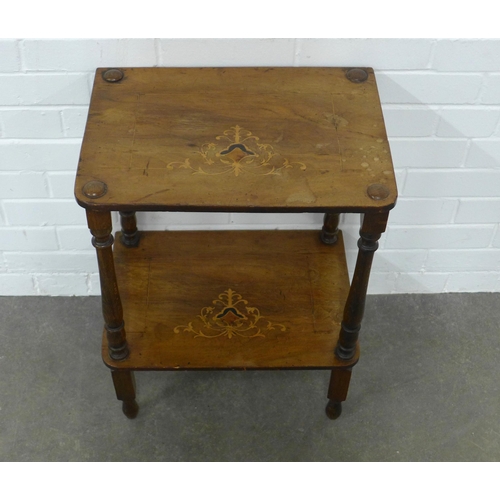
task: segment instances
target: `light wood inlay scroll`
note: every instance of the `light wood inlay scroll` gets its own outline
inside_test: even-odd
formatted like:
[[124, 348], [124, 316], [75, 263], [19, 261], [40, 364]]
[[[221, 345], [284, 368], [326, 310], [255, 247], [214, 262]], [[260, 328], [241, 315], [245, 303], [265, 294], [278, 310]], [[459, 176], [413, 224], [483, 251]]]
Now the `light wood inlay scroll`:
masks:
[[291, 162], [287, 159], [280, 156], [270, 144], [261, 143], [259, 138], [248, 130], [237, 125], [231, 127], [215, 138], [216, 142], [206, 143], [201, 146], [198, 154], [202, 157], [195, 161], [186, 158], [183, 162], [177, 161], [168, 163], [167, 169], [183, 168], [192, 170], [194, 173], [208, 175], [233, 174], [237, 176], [242, 173], [251, 173], [257, 175], [263, 175], [278, 174], [282, 169], [291, 168], [300, 168], [303, 172], [307, 167], [303, 162]]
[[242, 298], [242, 296], [229, 288], [229, 289], [219, 295], [217, 300], [213, 300], [213, 306], [203, 307], [196, 320], [185, 325], [180, 325], [174, 328], [175, 333], [185, 332], [190, 333], [195, 333], [194, 338], [199, 337], [212, 338], [225, 336], [229, 339], [235, 336], [250, 338], [257, 337], [266, 337], [263, 332], [273, 330], [278, 328], [282, 331], [287, 330], [284, 325], [265, 320], [257, 307], [248, 306], [248, 301]]

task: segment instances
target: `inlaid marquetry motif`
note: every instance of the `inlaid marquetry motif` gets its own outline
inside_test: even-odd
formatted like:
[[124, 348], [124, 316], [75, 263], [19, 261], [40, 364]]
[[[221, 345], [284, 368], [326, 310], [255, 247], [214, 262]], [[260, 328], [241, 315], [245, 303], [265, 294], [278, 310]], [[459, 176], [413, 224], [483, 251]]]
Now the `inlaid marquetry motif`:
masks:
[[200, 337], [211, 338], [222, 337], [224, 336], [230, 339], [236, 336], [249, 338], [258, 337], [265, 337], [265, 332], [277, 329], [285, 332], [286, 328], [283, 324], [273, 323], [264, 318], [257, 307], [248, 306], [248, 302], [242, 296], [231, 289], [229, 289], [219, 295], [217, 299], [212, 302], [213, 306], [203, 307], [196, 320], [185, 325], [180, 325], [174, 328], [174, 333], [193, 333], [195, 338]]
[[187, 158], [182, 162], [170, 162], [167, 166], [168, 171], [180, 168], [188, 169], [197, 174], [214, 175], [229, 174], [233, 173], [237, 176], [242, 173], [249, 173], [259, 175], [279, 174], [282, 169], [298, 168], [306, 171], [306, 165], [301, 162], [292, 162], [278, 154], [270, 144], [261, 143], [259, 138], [248, 130], [236, 125], [224, 131], [222, 135], [217, 136], [213, 142], [203, 144], [197, 152], [199, 161]]

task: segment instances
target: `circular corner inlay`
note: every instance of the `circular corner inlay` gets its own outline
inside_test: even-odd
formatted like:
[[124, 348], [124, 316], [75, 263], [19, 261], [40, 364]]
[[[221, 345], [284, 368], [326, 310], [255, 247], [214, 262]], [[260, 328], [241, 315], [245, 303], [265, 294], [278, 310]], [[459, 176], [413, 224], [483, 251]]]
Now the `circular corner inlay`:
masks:
[[96, 180], [87, 182], [82, 189], [83, 194], [89, 198], [95, 199], [104, 196], [107, 192], [107, 186], [104, 182]]
[[107, 70], [103, 72], [102, 76], [104, 80], [108, 82], [113, 83], [121, 81], [124, 77], [124, 74], [122, 70], [113, 68]]
[[371, 184], [367, 189], [367, 193], [370, 198], [374, 200], [383, 200], [387, 198], [389, 196], [390, 192], [388, 188], [384, 185], [380, 184]]
[[346, 76], [351, 82], [356, 83], [361, 83], [365, 82], [368, 78], [368, 74], [366, 70], [359, 68], [352, 68], [346, 72]]

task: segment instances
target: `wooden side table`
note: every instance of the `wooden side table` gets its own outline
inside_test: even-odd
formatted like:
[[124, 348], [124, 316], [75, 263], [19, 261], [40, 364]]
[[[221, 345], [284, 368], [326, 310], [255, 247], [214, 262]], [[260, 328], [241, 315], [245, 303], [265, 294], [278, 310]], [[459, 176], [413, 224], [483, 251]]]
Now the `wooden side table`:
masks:
[[[137, 415], [134, 370], [279, 369], [332, 369], [328, 393], [327, 416], [337, 418], [347, 394], [351, 372], [359, 357], [358, 339], [373, 255], [398, 195], [373, 69], [309, 68], [127, 68], [123, 69], [97, 69], [75, 185], [76, 201], [85, 209], [99, 264], [104, 322], [102, 358], [111, 371], [118, 400], [122, 400], [124, 414], [131, 419]], [[324, 212], [322, 231], [137, 231], [135, 211], [238, 212]], [[339, 214], [348, 212], [362, 213], [358, 257], [351, 285], [348, 278], [342, 233], [338, 228]], [[112, 237], [111, 211], [120, 211], [123, 230]]]

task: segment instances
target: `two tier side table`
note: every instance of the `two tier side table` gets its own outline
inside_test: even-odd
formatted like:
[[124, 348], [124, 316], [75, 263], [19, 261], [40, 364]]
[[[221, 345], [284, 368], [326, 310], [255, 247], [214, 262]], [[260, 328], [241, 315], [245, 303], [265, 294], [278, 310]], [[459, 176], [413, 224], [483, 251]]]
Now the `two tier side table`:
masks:
[[[359, 359], [358, 341], [372, 260], [398, 192], [374, 72], [369, 68], [266, 68], [99, 68], [96, 73], [75, 185], [76, 200], [86, 211], [99, 266], [104, 324], [102, 356], [111, 373], [117, 397], [126, 416], [133, 419], [138, 413], [134, 375], [136, 370], [179, 370], [322, 369], [331, 370], [326, 411], [330, 418], [338, 418], [347, 395], [352, 369]], [[316, 230], [167, 231], [141, 231], [136, 222], [137, 211], [255, 213], [263, 221], [267, 213], [323, 213], [325, 222]], [[341, 213], [360, 213], [361, 219], [358, 257], [351, 282], [348, 274], [342, 233], [337, 226]], [[121, 230], [113, 238], [112, 211], [120, 212]]]

